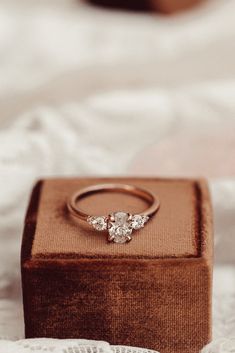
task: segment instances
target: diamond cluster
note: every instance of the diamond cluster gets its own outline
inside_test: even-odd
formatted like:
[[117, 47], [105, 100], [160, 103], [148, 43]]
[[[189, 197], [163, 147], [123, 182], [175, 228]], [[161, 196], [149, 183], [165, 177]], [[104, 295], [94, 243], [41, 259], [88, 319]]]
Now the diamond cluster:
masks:
[[118, 211], [120, 212], [115, 212], [111, 214], [107, 217], [103, 216], [92, 216], [87, 219], [88, 223], [92, 225], [95, 229], [99, 231], [108, 230], [109, 235], [107, 240], [117, 243], [124, 243], [128, 242], [132, 239], [131, 235], [133, 230], [137, 230], [144, 227], [145, 223], [148, 221], [149, 217], [144, 215], [138, 215], [140, 214], [132, 215], [126, 212]]

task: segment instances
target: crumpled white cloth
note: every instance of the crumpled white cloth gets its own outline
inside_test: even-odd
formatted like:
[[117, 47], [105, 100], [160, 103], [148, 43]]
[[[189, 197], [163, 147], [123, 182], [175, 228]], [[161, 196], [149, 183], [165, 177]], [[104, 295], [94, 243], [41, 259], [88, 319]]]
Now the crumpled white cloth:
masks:
[[231, 339], [221, 338], [217, 340], [216, 340], [209, 344], [205, 347], [204, 348], [201, 353], [233, 353], [235, 349], [235, 338]]
[[[181, 155], [173, 152], [177, 151], [177, 136], [191, 138], [194, 145], [202, 143], [202, 137], [218, 136], [205, 151], [205, 163], [212, 168], [218, 164], [219, 180], [214, 168], [210, 180], [215, 218], [215, 269], [213, 303], [213, 342], [204, 349], [204, 353], [226, 353], [234, 351], [235, 323], [235, 237], [235, 172], [230, 163], [231, 156], [235, 154], [231, 135], [235, 128], [235, 52], [233, 44], [235, 33], [234, 13], [235, 4], [234, 0], [220, 1], [210, 1], [199, 9], [174, 18], [156, 16], [129, 14], [98, 9], [72, 0], [43, 0], [39, 2], [30, 0], [1, 0], [0, 6], [0, 227], [0, 353], [17, 352], [21, 349], [35, 351], [39, 346], [59, 353], [65, 343], [69, 353], [74, 351], [68, 350], [70, 342], [44, 340], [12, 342], [23, 338], [23, 319], [20, 282], [19, 256], [23, 219], [30, 190], [34, 181], [39, 177], [57, 175], [114, 175], [138, 173], [160, 175], [166, 173], [187, 175], [193, 170], [181, 163]], [[197, 149], [188, 147], [182, 152], [189, 157], [194, 149], [193, 159], [197, 171]], [[149, 153], [165, 143], [161, 160], [157, 155]]]

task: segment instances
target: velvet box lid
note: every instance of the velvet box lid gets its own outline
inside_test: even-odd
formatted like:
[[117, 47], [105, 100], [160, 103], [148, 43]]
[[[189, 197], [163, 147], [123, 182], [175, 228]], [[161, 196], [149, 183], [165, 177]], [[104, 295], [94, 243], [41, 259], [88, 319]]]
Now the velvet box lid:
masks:
[[[206, 183], [202, 180], [139, 178], [77, 178], [75, 179], [48, 179], [40, 181], [34, 188], [26, 217], [22, 248], [22, 278], [26, 337], [82, 338], [104, 340], [113, 344], [130, 345], [155, 349], [168, 353], [197, 352], [210, 340], [211, 330], [212, 237], [211, 214], [210, 201]], [[73, 192], [85, 186], [106, 182], [113, 182], [133, 184], [151, 191], [160, 198], [161, 206], [158, 212], [144, 228], [134, 233], [132, 242], [126, 244], [107, 243], [104, 233], [95, 231], [84, 222], [75, 222], [69, 215], [66, 208], [66, 201]], [[82, 200], [81, 207], [89, 214], [105, 214], [119, 210], [135, 213], [141, 212], [146, 206], [144, 201], [128, 195], [106, 193], [92, 196]]]

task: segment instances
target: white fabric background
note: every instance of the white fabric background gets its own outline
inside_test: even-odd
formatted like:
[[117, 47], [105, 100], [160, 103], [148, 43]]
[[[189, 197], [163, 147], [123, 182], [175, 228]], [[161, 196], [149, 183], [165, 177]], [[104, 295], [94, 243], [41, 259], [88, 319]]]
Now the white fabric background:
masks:
[[[234, 341], [229, 339], [235, 336], [235, 238], [235, 168], [233, 164], [235, 148], [234, 136], [235, 126], [235, 24], [234, 20], [235, 0], [212, 1], [193, 11], [176, 17], [162, 17], [153, 15], [116, 12], [91, 7], [74, 0], [40, 0], [0, 0], [0, 7], [0, 339], [0, 353], [19, 352], [19, 343], [24, 352], [28, 352], [24, 346], [28, 342], [14, 343], [8, 340], [23, 339], [23, 323], [19, 267], [19, 251], [24, 213], [32, 184], [39, 176], [56, 175], [112, 175], [125, 174], [190, 175], [196, 172], [209, 176], [215, 214], [216, 258], [213, 306], [214, 317], [213, 322], [214, 340], [208, 349], [212, 352], [229, 352], [235, 349]], [[172, 155], [177, 149], [178, 136], [193, 141], [190, 147], [182, 152], [190, 158], [182, 163], [182, 153]], [[204, 135], [212, 143], [201, 151], [204, 157], [202, 167], [199, 162], [199, 146]], [[51, 347], [52, 341], [37, 342], [37, 346]], [[61, 347], [67, 343], [58, 342], [54, 351], [60, 352]], [[155, 156], [154, 149], [164, 152]]]

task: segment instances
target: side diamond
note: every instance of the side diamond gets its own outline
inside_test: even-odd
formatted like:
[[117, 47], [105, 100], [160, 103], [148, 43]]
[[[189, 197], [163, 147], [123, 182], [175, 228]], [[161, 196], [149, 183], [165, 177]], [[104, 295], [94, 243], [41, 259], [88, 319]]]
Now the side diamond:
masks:
[[107, 229], [107, 217], [103, 216], [90, 216], [87, 218], [87, 222], [91, 225], [93, 226], [93, 228], [99, 231], [102, 231]]
[[144, 215], [133, 215], [131, 219], [131, 227], [136, 230], [144, 227], [145, 223], [149, 220], [149, 217]]

